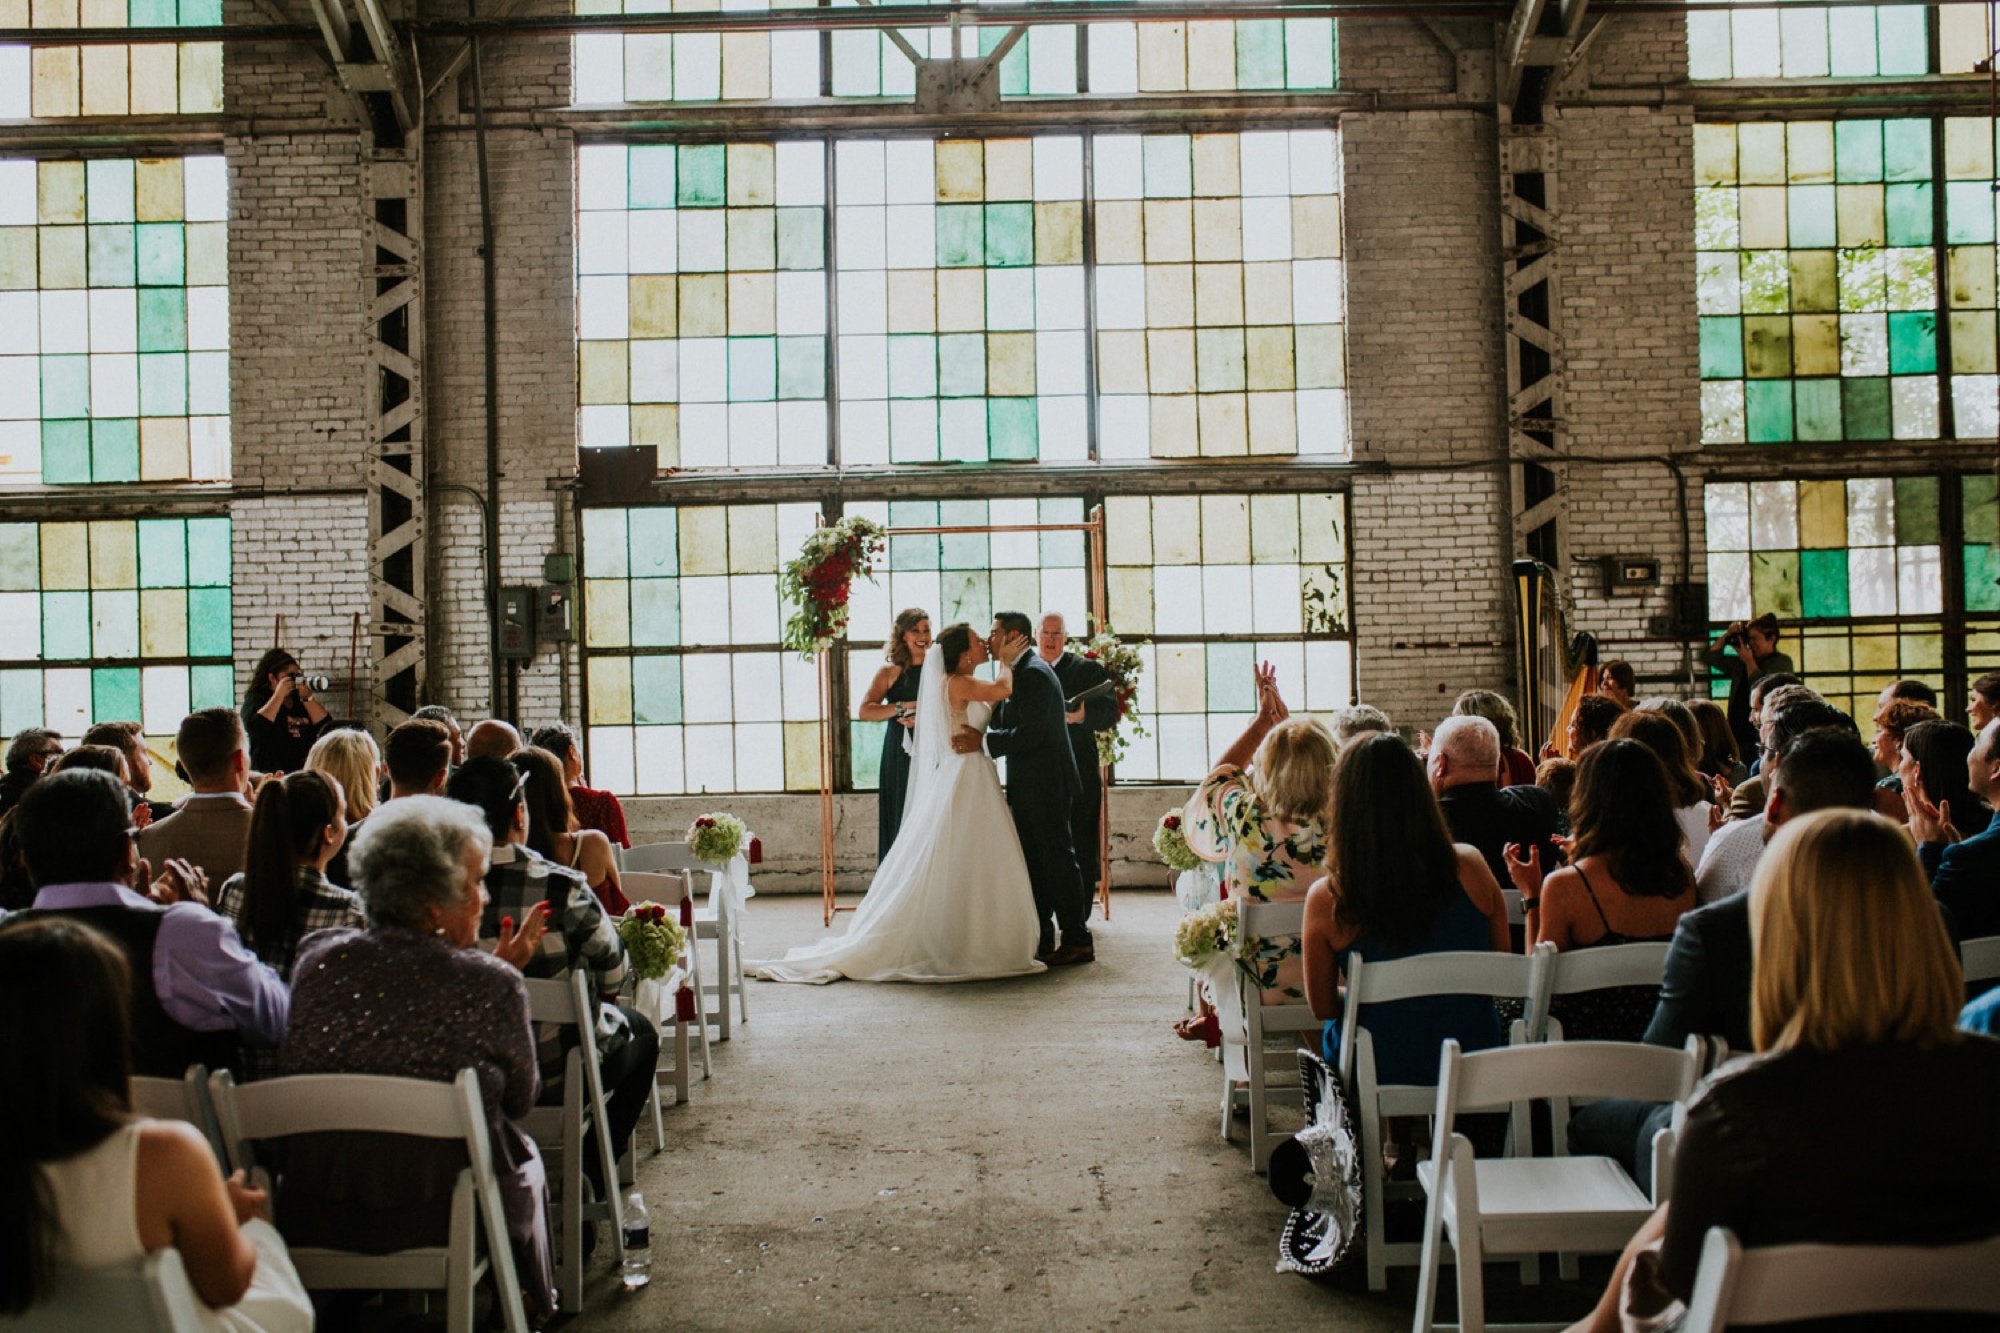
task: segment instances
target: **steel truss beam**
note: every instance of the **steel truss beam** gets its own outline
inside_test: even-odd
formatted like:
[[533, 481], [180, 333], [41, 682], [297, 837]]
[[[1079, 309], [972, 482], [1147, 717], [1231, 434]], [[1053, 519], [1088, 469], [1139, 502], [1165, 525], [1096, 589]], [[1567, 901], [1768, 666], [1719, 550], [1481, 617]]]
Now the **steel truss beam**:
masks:
[[364, 173], [369, 211], [362, 264], [369, 326], [367, 380], [371, 438], [368, 443], [369, 632], [373, 718], [381, 726], [393, 726], [420, 705], [425, 686], [425, 602], [426, 452], [425, 448], [422, 161], [418, 138], [410, 135], [396, 148], [375, 147]]

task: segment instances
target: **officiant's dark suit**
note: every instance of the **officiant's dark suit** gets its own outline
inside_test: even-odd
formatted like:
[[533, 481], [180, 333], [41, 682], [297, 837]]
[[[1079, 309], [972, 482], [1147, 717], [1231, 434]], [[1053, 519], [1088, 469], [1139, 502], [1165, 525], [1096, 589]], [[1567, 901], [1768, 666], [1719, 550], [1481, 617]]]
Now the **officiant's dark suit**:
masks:
[[1007, 796], [1026, 861], [1041, 929], [1041, 952], [1047, 953], [1054, 939], [1053, 918], [1065, 949], [1089, 950], [1092, 942], [1087, 923], [1088, 903], [1072, 837], [1070, 813], [1081, 784], [1065, 721], [1065, 698], [1055, 672], [1037, 655], [1027, 643], [1013, 663], [1013, 696], [999, 704], [983, 740], [989, 756], [1008, 759]]
[[[1067, 724], [1067, 731], [1081, 785], [1071, 813], [1073, 841], [1086, 894], [1086, 909], [1101, 866], [1099, 861], [1102, 784], [1096, 734], [1117, 725], [1118, 706], [1114, 695], [1108, 692], [1084, 702], [1082, 721]], [[1101, 663], [1065, 650], [1050, 663], [1066, 701], [1109, 679]]]

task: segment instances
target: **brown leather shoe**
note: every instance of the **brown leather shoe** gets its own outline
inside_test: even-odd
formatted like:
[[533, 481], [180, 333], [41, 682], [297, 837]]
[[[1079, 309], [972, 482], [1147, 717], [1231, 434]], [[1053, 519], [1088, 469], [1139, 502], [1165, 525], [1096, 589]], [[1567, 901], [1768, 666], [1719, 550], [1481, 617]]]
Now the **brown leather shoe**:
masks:
[[1082, 945], [1066, 945], [1057, 949], [1047, 960], [1049, 967], [1062, 967], [1093, 962], [1095, 958], [1094, 945], [1084, 944]]

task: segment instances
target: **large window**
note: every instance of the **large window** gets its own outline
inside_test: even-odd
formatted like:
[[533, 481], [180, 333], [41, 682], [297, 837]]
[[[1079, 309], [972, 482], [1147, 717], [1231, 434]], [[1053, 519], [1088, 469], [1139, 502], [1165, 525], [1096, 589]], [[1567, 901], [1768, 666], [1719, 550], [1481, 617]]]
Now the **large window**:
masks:
[[1901, 76], [1971, 72], [1995, 50], [1991, 4], [1818, 6], [1802, 2], [1773, 8], [1708, 11], [1692, 8], [1687, 19], [1690, 76], [1696, 80]]
[[[0, 119], [216, 113], [222, 110], [222, 48], [219, 42], [0, 47]], [[0, 5], [0, 28], [60, 30], [81, 27], [201, 27], [222, 25], [222, 0], [8, 0]]]
[[1703, 440], [1709, 443], [1992, 438], [1996, 421], [1994, 121], [1909, 119], [1696, 126], [1697, 305], [1700, 312]]
[[230, 476], [226, 169], [221, 157], [71, 161], [0, 160], [0, 484], [214, 480]]

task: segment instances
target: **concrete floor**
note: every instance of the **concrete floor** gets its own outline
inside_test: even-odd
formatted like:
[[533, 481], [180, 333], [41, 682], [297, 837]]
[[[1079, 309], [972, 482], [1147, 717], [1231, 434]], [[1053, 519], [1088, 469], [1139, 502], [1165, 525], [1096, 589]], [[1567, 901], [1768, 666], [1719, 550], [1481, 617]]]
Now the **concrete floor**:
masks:
[[[656, 1156], [642, 1122], [638, 1176], [653, 1216], [654, 1284], [638, 1294], [618, 1292], [608, 1270], [594, 1277], [585, 1313], [564, 1323], [567, 1330], [873, 1328], [1393, 1329], [1409, 1326], [1412, 1285], [1405, 1277], [1382, 1296], [1275, 1273], [1276, 1239], [1285, 1211], [1248, 1167], [1244, 1144], [1224, 1144], [1216, 1131], [1220, 1067], [1168, 1031], [1184, 1002], [1186, 973], [1171, 958], [1169, 940], [1180, 910], [1166, 893], [1122, 892], [1114, 899], [1114, 920], [1096, 923], [1097, 963], [1024, 980], [939, 987], [844, 982], [822, 987], [751, 983], [751, 1023], [715, 1052], [715, 1076], [668, 1116], [668, 1146]], [[767, 956], [822, 935], [817, 899], [762, 897], [749, 906], [750, 955]], [[1580, 1289], [1531, 1293], [1540, 1318], [1573, 1315], [1588, 1303]], [[1494, 1316], [1520, 1315], [1495, 1268]]]

